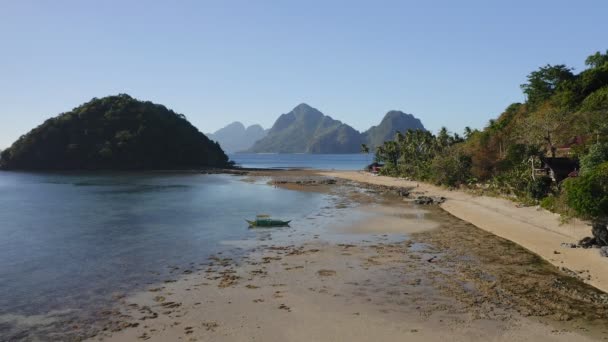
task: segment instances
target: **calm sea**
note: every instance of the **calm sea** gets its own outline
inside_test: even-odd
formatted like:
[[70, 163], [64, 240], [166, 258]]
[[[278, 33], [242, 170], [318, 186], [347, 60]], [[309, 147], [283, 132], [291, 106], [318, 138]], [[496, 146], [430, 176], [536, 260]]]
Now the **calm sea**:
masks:
[[229, 155], [230, 159], [236, 162], [239, 166], [251, 168], [306, 168], [330, 170], [332, 169], [339, 170], [360, 170], [372, 162], [373, 154], [242, 154], [238, 153]]
[[[242, 177], [225, 175], [205, 175], [192, 173], [47, 173], [0, 172], [0, 340], [45, 339], [48, 331], [54, 331], [61, 341], [61, 329], [69, 326], [65, 321], [95, 321], [95, 313], [104, 309], [118, 296], [176, 277], [186, 269], [207, 261], [209, 256], [216, 253], [237, 256], [253, 244], [242, 242], [271, 239], [278, 233], [248, 229], [245, 219], [262, 213], [293, 220], [292, 228], [311, 233], [328, 214], [331, 196], [310, 192], [300, 192], [271, 187], [262, 182], [245, 182]], [[259, 155], [239, 154], [230, 157], [244, 167], [344, 169], [360, 169], [367, 163], [368, 155]]]

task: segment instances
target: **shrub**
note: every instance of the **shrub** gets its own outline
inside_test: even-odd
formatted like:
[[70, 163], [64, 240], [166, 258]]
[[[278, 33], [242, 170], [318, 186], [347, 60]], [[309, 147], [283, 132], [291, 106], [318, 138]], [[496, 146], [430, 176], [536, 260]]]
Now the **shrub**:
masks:
[[581, 217], [587, 219], [591, 219], [595, 221], [606, 219], [608, 216], [608, 161], [587, 172], [580, 177], [568, 179], [564, 182], [564, 188], [566, 192], [567, 204], [571, 208]]
[[531, 180], [527, 185], [526, 189], [527, 195], [536, 200], [539, 200], [546, 197], [549, 193], [551, 189], [552, 181], [550, 177], [545, 176]]
[[433, 170], [432, 177], [433, 181], [438, 184], [450, 186], [456, 186], [467, 183], [471, 177], [470, 169], [471, 167], [471, 158], [452, 149], [449, 149], [446, 154], [437, 155], [433, 160], [431, 165]]
[[608, 143], [599, 143], [591, 146], [588, 153], [580, 159], [581, 170], [582, 175], [591, 171], [599, 165], [603, 163], [608, 161]]

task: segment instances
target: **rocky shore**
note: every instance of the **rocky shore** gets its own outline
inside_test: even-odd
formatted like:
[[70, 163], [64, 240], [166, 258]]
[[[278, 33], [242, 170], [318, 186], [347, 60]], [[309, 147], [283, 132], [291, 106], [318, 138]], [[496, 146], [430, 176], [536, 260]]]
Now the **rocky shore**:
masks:
[[[269, 174], [246, 175], [276, 186], [294, 190], [323, 191], [335, 198], [335, 209], [347, 217], [352, 213], [364, 211], [368, 214], [355, 223], [344, 224], [337, 221], [327, 228], [327, 234], [307, 235], [294, 226], [290, 241], [273, 242], [269, 232], [262, 232], [257, 247], [240, 261], [217, 255], [205, 262], [180, 271], [181, 275], [133, 296], [120, 299], [105, 328], [91, 340], [118, 341], [146, 340], [223, 341], [257, 340], [262, 341], [367, 341], [374, 339], [385, 341], [445, 341], [495, 340], [578, 341], [608, 338], [608, 295], [582, 282], [589, 272], [562, 270], [516, 244], [480, 229], [445, 212], [439, 208], [415, 203], [423, 195], [414, 187], [364, 186], [339, 178], [285, 172]], [[443, 201], [440, 196], [428, 196], [434, 201]]]

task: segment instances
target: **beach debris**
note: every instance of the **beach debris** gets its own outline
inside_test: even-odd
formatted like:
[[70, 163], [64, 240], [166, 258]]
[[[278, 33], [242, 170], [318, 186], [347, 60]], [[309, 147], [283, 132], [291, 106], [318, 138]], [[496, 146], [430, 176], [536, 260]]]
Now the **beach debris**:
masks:
[[566, 248], [578, 248], [578, 245], [574, 243], [569, 243], [563, 242], [565, 243], [561, 243], [560, 246]]
[[321, 276], [332, 276], [336, 275], [336, 271], [333, 270], [329, 270], [323, 269], [316, 272]]
[[284, 304], [279, 304], [281, 305], [277, 308], [288, 311], [289, 312], [291, 312], [291, 309], [287, 306]]
[[181, 303], [171, 302], [166, 302], [160, 305], [163, 307], [166, 308], [176, 308], [181, 306]]
[[215, 331], [216, 328], [220, 326], [219, 325], [217, 322], [213, 321], [208, 321], [210, 322], [202, 322], [202, 326], [208, 331]]
[[218, 286], [219, 288], [223, 288], [230, 287], [237, 284], [238, 281], [241, 277], [232, 274], [226, 273], [222, 275], [221, 280]]
[[608, 257], [608, 246], [604, 246], [600, 247], [600, 255], [603, 257]]

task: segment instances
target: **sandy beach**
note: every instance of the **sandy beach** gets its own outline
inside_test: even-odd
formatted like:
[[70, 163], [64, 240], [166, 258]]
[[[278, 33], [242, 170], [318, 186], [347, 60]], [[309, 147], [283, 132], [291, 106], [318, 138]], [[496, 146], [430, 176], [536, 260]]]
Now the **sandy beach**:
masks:
[[477, 227], [514, 242], [535, 253], [559, 268], [565, 268], [578, 274], [585, 274], [583, 280], [588, 283], [603, 291], [608, 293], [608, 261], [600, 256], [597, 250], [593, 249], [567, 248], [560, 247], [561, 243], [574, 243], [586, 236], [591, 236], [590, 228], [586, 223], [577, 220], [567, 223], [562, 223], [558, 215], [537, 207], [518, 207], [516, 203], [505, 199], [486, 196], [476, 196], [460, 191], [451, 191], [428, 184], [383, 176], [374, 176], [364, 172], [352, 171], [348, 172], [323, 172], [324, 175], [346, 179], [363, 183], [410, 188], [425, 195], [446, 197], [447, 201], [440, 205], [444, 210], [465, 221], [472, 223]]
[[[344, 217], [357, 213], [361, 218], [347, 224], [337, 222], [328, 227], [327, 233], [300, 238], [274, 240], [266, 235], [246, 257], [236, 260], [216, 254], [207, 262], [177, 271], [175, 277], [117, 301], [115, 309], [104, 313], [105, 326], [91, 341], [367, 341], [371, 340], [390, 341], [472, 341], [573, 341], [600, 340], [608, 338], [608, 296], [566, 273], [514, 243], [469, 224], [455, 215], [460, 200], [450, 196], [444, 206], [448, 213], [434, 206], [421, 208], [397, 196], [364, 189], [351, 181], [325, 182], [328, 176], [362, 182], [385, 182], [392, 185], [393, 179], [367, 176], [356, 173], [325, 173], [319, 182], [311, 172], [258, 174], [252, 178], [268, 180], [288, 189], [324, 192], [334, 197], [334, 209]], [[570, 250], [562, 251], [558, 245], [547, 249], [561, 251], [553, 257], [561, 267], [564, 253], [571, 257]], [[562, 242], [574, 237], [554, 231], [541, 229]], [[583, 271], [578, 277], [591, 277], [590, 283], [602, 279]], [[421, 184], [418, 190], [440, 195], [429, 188]], [[474, 207], [463, 213], [480, 212]], [[493, 219], [482, 213], [489, 225]]]

